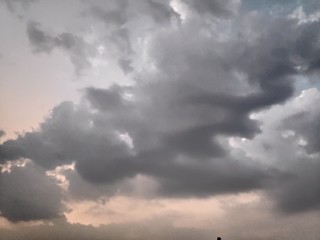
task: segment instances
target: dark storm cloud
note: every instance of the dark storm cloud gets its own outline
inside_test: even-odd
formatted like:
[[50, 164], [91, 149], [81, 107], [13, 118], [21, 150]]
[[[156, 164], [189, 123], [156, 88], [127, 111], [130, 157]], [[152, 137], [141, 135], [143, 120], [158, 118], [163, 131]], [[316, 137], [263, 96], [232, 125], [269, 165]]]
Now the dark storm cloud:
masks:
[[[119, 100], [119, 90], [96, 90], [88, 89], [89, 99], [93, 107], [103, 110], [102, 106], [107, 106], [111, 103], [118, 115], [107, 114], [109, 121], [114, 123], [118, 128], [129, 133], [138, 152], [136, 159], [142, 167], [142, 173], [153, 176], [159, 181], [161, 193], [167, 196], [206, 195], [225, 192], [235, 192], [264, 187], [269, 184], [268, 179], [279, 180], [280, 173], [273, 169], [266, 169], [256, 166], [239, 163], [229, 158], [223, 147], [215, 137], [223, 135], [252, 138], [259, 131], [258, 123], [248, 117], [249, 113], [286, 101], [293, 93], [293, 76], [299, 73], [297, 66], [310, 64], [313, 58], [302, 54], [313, 47], [303, 33], [315, 27], [316, 23], [297, 25], [296, 21], [281, 18], [267, 23], [268, 34], [257, 31], [258, 36], [251, 45], [241, 39], [232, 43], [217, 45], [212, 41], [208, 42], [197, 35], [195, 41], [186, 28], [183, 34], [172, 32], [158, 37], [151, 49], [157, 69], [161, 73], [154, 82], [144, 84], [143, 79], [133, 92], [134, 99], [125, 103]], [[243, 72], [247, 82], [256, 91], [247, 93], [241, 87], [242, 82], [231, 74], [233, 70]], [[198, 41], [202, 55], [198, 55], [191, 46]], [[191, 159], [192, 164], [178, 162], [178, 157]], [[180, 44], [186, 33], [190, 40], [184, 40], [184, 44]], [[208, 162], [197, 162], [201, 159], [210, 159], [215, 159]], [[306, 49], [302, 50], [300, 45], [304, 40]], [[286, 173], [281, 181], [291, 178]], [[214, 58], [216, 53], [222, 54], [219, 59]], [[144, 158], [157, 160], [141, 162]], [[215, 48], [220, 48], [222, 52], [215, 52]], [[167, 81], [167, 76], [176, 76]], [[140, 115], [149, 116], [141, 120]], [[151, 148], [149, 152], [142, 151], [147, 148]], [[164, 40], [170, 38], [170, 43]], [[292, 197], [290, 190], [288, 196]], [[319, 31], [313, 34], [319, 35]]]
[[304, 148], [308, 154], [314, 155], [317, 157], [298, 159], [300, 158], [294, 159], [287, 163], [287, 169], [291, 176], [288, 180], [283, 182], [279, 187], [270, 193], [278, 200], [280, 208], [286, 212], [290, 213], [293, 212], [298, 212], [315, 209], [320, 209], [320, 162], [318, 157], [320, 150], [319, 128], [320, 124], [320, 110], [314, 111], [310, 109], [310, 111], [303, 110], [285, 119], [280, 129], [293, 132], [294, 134], [293, 138], [298, 142], [301, 138], [306, 142], [299, 148]]
[[[269, 16], [251, 15], [236, 19], [235, 26], [241, 30], [230, 35], [215, 27], [215, 22], [209, 27], [197, 15], [175, 28], [160, 19], [171, 16], [171, 9], [159, 1], [139, 2], [135, 5], [126, 1], [113, 2], [114, 6], [110, 8], [111, 1], [100, 6], [94, 6], [86, 13], [103, 21], [109, 30], [108, 35], [121, 53], [119, 59], [126, 71], [133, 71], [135, 83], [132, 87], [114, 85], [108, 89], [90, 88], [85, 89], [84, 100], [90, 107], [83, 104], [63, 103], [53, 109], [52, 114], [40, 125], [39, 130], [27, 133], [14, 140], [5, 141], [0, 147], [1, 163], [22, 157], [27, 158], [46, 169], [53, 169], [58, 166], [75, 162], [75, 169], [80, 176], [91, 184], [109, 184], [110, 188], [101, 188], [101, 195], [112, 192], [112, 185], [143, 174], [157, 182], [157, 196], [176, 197], [201, 197], [224, 193], [235, 193], [257, 189], [268, 189], [275, 186], [284, 186], [283, 196], [273, 195], [284, 209], [285, 203], [297, 191], [289, 189], [292, 182], [286, 185], [290, 178], [287, 172], [263, 165], [254, 164], [250, 158], [236, 158], [229, 153], [230, 148], [227, 137], [241, 137], [253, 140], [261, 131], [259, 122], [251, 118], [249, 114], [266, 109], [274, 105], [282, 104], [292, 96], [294, 91], [294, 76], [308, 73], [316, 68], [314, 51], [318, 46], [313, 44], [320, 32], [316, 26], [317, 22], [300, 24], [295, 19], [281, 18], [274, 19]], [[56, 48], [60, 48], [75, 56], [81, 67], [88, 65], [87, 52], [83, 52], [86, 45], [82, 40], [72, 34], [64, 33], [54, 36], [40, 29], [38, 23], [30, 22], [27, 28], [29, 39], [35, 50], [41, 52], [49, 52]], [[160, 26], [168, 26], [148, 37], [148, 45], [145, 53], [149, 58], [141, 69], [135, 69], [131, 63], [134, 53], [131, 42], [132, 32], [138, 25], [129, 30], [128, 24], [133, 20], [132, 16], [144, 8], [153, 9], [150, 14]], [[229, 15], [237, 8], [237, 1], [186, 1], [190, 6], [200, 13], [209, 12], [215, 15]], [[230, 20], [214, 19], [210, 21], [221, 21], [222, 26], [228, 28]], [[126, 133], [132, 141], [132, 146], [122, 138]], [[312, 193], [308, 206], [313, 207], [314, 196]], [[314, 181], [314, 177], [300, 180]], [[295, 203], [289, 205], [294, 209]], [[306, 173], [311, 169], [306, 167]], [[100, 194], [92, 193], [94, 197]]]
[[60, 189], [54, 180], [48, 177], [42, 169], [32, 164], [28, 164], [24, 167], [20, 167], [12, 166], [10, 172], [2, 172], [0, 175], [0, 214], [4, 217], [13, 222], [21, 221], [38, 220], [54, 218], [59, 217], [64, 210], [61, 202], [62, 198], [62, 194]]
[[268, 111], [259, 113], [258, 119], [263, 120], [262, 132], [253, 139], [239, 143], [244, 152], [253, 158], [258, 159], [287, 173], [287, 176], [278, 182], [277, 186], [268, 188], [266, 192], [275, 200], [277, 210], [288, 214], [299, 213], [306, 211], [316, 211], [319, 209], [320, 195], [320, 166], [319, 155], [320, 149], [318, 133], [319, 117], [320, 116], [317, 104], [320, 98], [319, 90], [314, 88], [305, 90], [298, 96], [290, 100], [282, 106], [275, 106]]
[[23, 155], [23, 150], [18, 145], [16, 141], [12, 140], [7, 140], [9, 141], [5, 141], [0, 147], [0, 164], [7, 162], [5, 161], [15, 160], [19, 158]]
[[317, 209], [320, 210], [320, 174], [319, 176], [320, 168], [320, 161], [317, 159], [301, 159], [293, 163], [289, 163], [289, 169], [291, 176], [287, 180], [282, 182], [278, 187], [274, 189], [270, 192], [272, 197], [276, 199], [278, 204], [279, 209], [287, 213], [294, 213], [313, 210]]
[[41, 29], [41, 25], [39, 23], [30, 21], [27, 25], [27, 34], [30, 42], [33, 48], [33, 51], [37, 53], [45, 52], [49, 53], [57, 48], [62, 50], [68, 53], [70, 60], [75, 67], [75, 71], [77, 75], [81, 75], [82, 71], [87, 68], [91, 66], [89, 58], [95, 56], [96, 50], [81, 38], [73, 34], [68, 32], [57, 34], [56, 35], [48, 33]]
[[252, 166], [243, 163], [239, 163], [232, 159], [218, 159], [208, 164], [204, 163], [200, 164], [180, 164], [170, 163], [170, 166], [157, 166], [153, 173], [157, 180], [160, 184], [159, 191], [160, 194], [167, 197], [191, 197], [189, 196], [206, 197], [211, 196], [214, 194], [233, 193], [242, 192], [263, 188], [271, 183], [272, 178], [275, 182], [281, 173], [273, 169], [265, 169], [260, 166]]
[[[308, 58], [311, 59], [311, 63], [309, 64], [308, 69], [311, 72], [316, 72], [319, 70], [320, 66], [320, 60], [319, 56], [320, 50], [320, 36], [316, 33], [320, 32], [319, 21], [313, 21], [315, 22], [311, 23], [309, 28], [302, 32], [302, 36], [300, 40], [297, 45], [299, 45], [297, 47], [299, 51], [304, 58]], [[304, 46], [308, 46], [307, 48]]]
[[[21, 149], [20, 156], [17, 152], [15, 157], [25, 157], [48, 169], [75, 161], [75, 168], [83, 178], [93, 183], [112, 183], [141, 174], [149, 175], [159, 180], [162, 194], [170, 196], [198, 195], [203, 196], [219, 193], [247, 190], [262, 187], [265, 181], [274, 176], [273, 170], [264, 170], [257, 166], [250, 166], [242, 165], [231, 159], [222, 159], [214, 161], [204, 162], [183, 163], [176, 162], [179, 154], [184, 154], [191, 157], [202, 157], [202, 153], [198, 154], [179, 146], [162, 139], [159, 139], [161, 145], [156, 148], [146, 152], [142, 150], [136, 153], [132, 152], [127, 144], [121, 140], [114, 130], [94, 125], [95, 118], [84, 111], [77, 109], [68, 102], [54, 109], [52, 116], [41, 127], [41, 132], [35, 133], [28, 133], [16, 140], [16, 147]], [[152, 134], [143, 129], [137, 134]], [[8, 141], [2, 146], [6, 149]], [[159, 138], [156, 134], [153, 138]]]
[[79, 173], [73, 170], [68, 169], [68, 170], [63, 171], [63, 175], [65, 176], [69, 183], [68, 194], [72, 199], [81, 200], [96, 200], [100, 198], [103, 194], [108, 195], [115, 195], [119, 190], [122, 187], [121, 184], [97, 184], [89, 182], [83, 179], [84, 178], [79, 175]]

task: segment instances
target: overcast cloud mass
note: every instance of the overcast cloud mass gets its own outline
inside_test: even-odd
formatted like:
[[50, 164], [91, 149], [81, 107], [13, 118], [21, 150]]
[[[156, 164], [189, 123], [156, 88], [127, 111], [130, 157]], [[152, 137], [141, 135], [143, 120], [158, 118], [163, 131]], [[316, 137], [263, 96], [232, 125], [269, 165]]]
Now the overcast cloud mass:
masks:
[[[318, 105], [320, 98], [320, 5], [317, 1], [185, 0], [79, 0], [65, 1], [27, 0], [0, 0], [2, 35], [6, 36], [0, 42], [0, 81], [3, 93], [1, 108], [6, 115], [0, 123], [0, 234], [9, 239], [88, 239], [213, 239], [220, 235], [229, 239], [320, 239], [320, 109]], [[29, 124], [30, 116], [42, 116]]]

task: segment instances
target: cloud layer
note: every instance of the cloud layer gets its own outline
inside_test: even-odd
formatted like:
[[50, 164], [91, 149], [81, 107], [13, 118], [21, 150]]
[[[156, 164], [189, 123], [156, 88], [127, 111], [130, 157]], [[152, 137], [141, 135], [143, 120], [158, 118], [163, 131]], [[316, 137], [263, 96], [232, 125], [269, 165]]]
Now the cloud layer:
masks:
[[55, 218], [61, 216], [64, 210], [62, 203], [62, 193], [56, 182], [45, 174], [44, 170], [32, 164], [28, 164], [23, 167], [11, 167], [10, 172], [2, 172], [0, 176], [0, 189], [1, 193], [0, 200], [0, 211], [2, 216], [13, 222], [20, 221], [38, 220]]
[[[304, 88], [318, 84], [320, 37], [319, 21], [302, 20], [292, 16], [277, 16], [252, 11], [242, 13], [241, 2], [233, 0], [227, 1], [185, 0], [176, 2], [149, 0], [133, 4], [129, 1], [98, 1], [93, 5], [85, 1], [85, 10], [79, 15], [101, 30], [95, 40], [100, 46], [96, 46], [75, 33], [65, 31], [52, 33], [35, 21], [29, 21], [26, 25], [26, 32], [33, 51], [50, 53], [55, 49], [61, 49], [75, 66], [77, 74], [92, 65], [90, 59], [99, 55], [99, 47], [110, 49], [109, 55], [132, 80], [130, 85], [113, 84], [109, 88], [87, 87], [84, 91], [81, 103], [64, 102], [55, 107], [48, 118], [35, 130], [20, 135], [15, 139], [4, 141], [0, 146], [0, 163], [12, 170], [0, 174], [0, 210], [2, 215], [11, 221], [22, 221], [57, 218], [63, 214], [63, 192], [47, 173], [65, 165], [74, 164], [74, 170], [60, 171], [69, 185], [64, 194], [67, 199], [92, 199], [119, 194], [158, 198], [206, 197], [229, 193], [233, 194], [258, 190], [265, 191], [281, 211], [291, 213], [319, 209], [320, 196], [318, 180], [320, 142], [317, 134], [320, 112], [315, 106], [320, 95], [319, 90], [304, 91], [305, 98], [309, 99], [303, 110], [297, 110], [301, 106], [298, 86], [301, 81]], [[15, 160], [26, 159], [32, 162], [23, 167], [15, 167]], [[148, 187], [149, 193], [137, 191], [139, 185]], [[285, 146], [290, 152], [282, 153]]]

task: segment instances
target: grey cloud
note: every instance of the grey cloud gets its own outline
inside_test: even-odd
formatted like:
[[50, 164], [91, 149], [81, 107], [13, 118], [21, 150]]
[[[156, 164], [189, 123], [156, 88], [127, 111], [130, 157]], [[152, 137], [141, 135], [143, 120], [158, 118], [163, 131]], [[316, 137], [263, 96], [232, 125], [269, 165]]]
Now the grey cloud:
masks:
[[282, 127], [287, 130], [291, 130], [299, 134], [306, 142], [306, 146], [304, 146], [308, 152], [308, 153], [313, 154], [319, 153], [320, 151], [320, 141], [319, 137], [317, 133], [319, 132], [320, 128], [320, 112], [309, 112], [305, 110], [303, 110], [293, 115], [288, 117], [286, 120], [287, 123]]
[[283, 131], [291, 131], [294, 135], [292, 138], [296, 141], [306, 141], [298, 148], [304, 148], [308, 156], [316, 155], [316, 157], [307, 157], [300, 159], [298, 158], [287, 163], [287, 166], [292, 176], [289, 181], [285, 181], [274, 191], [272, 193], [279, 201], [280, 208], [289, 213], [294, 212], [298, 212], [315, 209], [320, 209], [320, 177], [319, 173], [320, 169], [320, 162], [318, 157], [320, 150], [320, 141], [318, 136], [320, 119], [320, 112], [312, 110], [312, 105], [309, 110], [305, 109], [300, 111], [284, 119], [283, 122], [279, 128]]
[[286, 46], [282, 46], [274, 50], [278, 51], [273, 54], [279, 54], [290, 57], [291, 54], [291, 61], [294, 65], [296, 69], [305, 69], [305, 73], [311, 73], [319, 69], [320, 65], [318, 65], [319, 59], [318, 55], [320, 51], [319, 45], [320, 41], [320, 34], [319, 20], [312, 21], [302, 24], [296, 25], [295, 20], [292, 20], [287, 23], [283, 22], [280, 26], [279, 24], [277, 31], [281, 31], [283, 24], [287, 25], [289, 28], [285, 30], [292, 33], [287, 32], [287, 34], [290, 34], [292, 39], [288, 39], [286, 40], [290, 47]]
[[125, 25], [128, 20], [126, 14], [126, 9], [128, 4], [127, 1], [119, 1], [119, 6], [115, 9], [106, 9], [96, 6], [91, 6], [88, 10], [84, 11], [83, 15], [85, 16], [92, 17], [101, 21], [104, 23], [109, 33], [107, 39], [103, 41], [111, 41], [111, 47], [116, 48], [119, 52], [120, 57], [118, 61], [119, 65], [124, 72], [127, 73], [131, 72], [132, 70], [130, 66], [131, 64], [131, 56], [133, 53], [133, 51], [130, 39], [129, 32]]
[[219, 17], [232, 16], [237, 10], [237, 9], [240, 5], [240, 1], [238, 0], [184, 0], [182, 1], [189, 5], [192, 9], [196, 10], [199, 14], [208, 13]]
[[44, 170], [32, 164], [28, 164], [24, 167], [20, 167], [12, 166], [10, 172], [2, 172], [0, 175], [0, 189], [1, 193], [0, 198], [0, 214], [12, 222], [47, 219], [60, 217], [64, 209], [61, 202], [62, 198], [62, 194], [60, 189], [54, 180], [50, 178], [45, 174]]
[[56, 48], [60, 49], [66, 52], [69, 56], [70, 61], [72, 62], [75, 68], [75, 73], [79, 76], [85, 69], [90, 67], [91, 65], [89, 58], [96, 55], [96, 50], [81, 38], [71, 33], [62, 33], [55, 35], [48, 33], [41, 29], [40, 23], [35, 22], [28, 22], [27, 27], [27, 34], [30, 42], [33, 48], [34, 52], [45, 52], [49, 53]]
[[0, 147], [0, 164], [2, 163], [6, 163], [6, 162], [11, 160], [15, 160], [19, 158], [23, 155], [23, 149], [21, 149], [18, 145], [16, 141], [12, 140], [7, 140], [9, 141], [5, 141]]
[[[40, 166], [51, 170], [58, 166], [71, 163], [75, 160], [77, 170], [87, 179], [95, 182], [106, 181], [113, 181], [116, 179], [132, 175], [135, 168], [135, 163], [129, 161], [126, 157], [130, 156], [130, 150], [126, 143], [120, 140], [116, 132], [112, 128], [100, 129], [90, 124], [93, 118], [88, 111], [78, 108], [71, 103], [66, 102], [54, 109], [51, 117], [40, 126], [42, 132], [31, 132], [19, 137], [14, 143], [10, 140], [5, 142], [1, 147], [1, 155], [8, 160], [15, 158], [23, 157], [31, 159]], [[86, 144], [89, 140], [90, 144]], [[15, 147], [18, 150], [14, 151]]]
[[123, 110], [127, 104], [123, 97], [123, 95], [125, 92], [125, 88], [115, 85], [110, 87], [110, 89], [106, 89], [88, 88], [86, 90], [86, 96], [89, 101], [95, 109], [96, 108], [100, 110], [100, 111], [114, 113], [118, 111], [119, 110]]
[[[318, 33], [320, 31], [319, 26], [319, 21], [315, 21], [311, 23], [309, 23], [310, 27], [302, 32], [300, 41], [298, 43], [297, 50], [298, 48], [299, 52], [304, 59], [311, 59], [310, 63], [307, 67], [309, 72], [319, 72], [320, 64], [320, 60], [319, 56], [320, 50], [319, 43], [320, 45], [320, 37]], [[309, 46], [307, 47], [304, 46]]]
[[127, 178], [114, 182], [96, 184], [96, 182], [90, 182], [84, 179], [77, 171], [68, 169], [61, 172], [60, 173], [65, 176], [68, 183], [68, 197], [73, 200], [91, 200], [96, 201], [100, 203], [114, 196], [125, 196], [143, 198], [154, 198], [158, 196], [156, 189], [158, 185], [154, 179], [150, 177], [139, 175], [132, 178]]
[[[301, 53], [298, 42], [304, 41], [302, 33], [315, 26], [311, 24], [297, 25], [297, 21], [280, 18], [266, 23], [268, 34], [256, 29], [258, 36], [253, 43], [249, 44], [241, 38], [231, 44], [219, 44], [205, 39], [198, 35], [196, 41], [189, 33], [189, 29], [184, 29], [180, 32], [169, 32], [159, 36], [152, 44], [151, 53], [159, 73], [156, 80], [149, 82], [143, 80], [149, 75], [139, 78], [139, 84], [131, 91], [135, 97], [133, 101], [128, 103], [128, 108], [118, 101], [113, 104], [117, 108], [116, 112], [120, 118], [108, 114], [110, 122], [115, 124], [118, 128], [128, 132], [132, 138], [136, 149], [142, 153], [136, 159], [153, 158], [157, 156], [155, 161], [146, 161], [141, 164], [144, 173], [156, 177], [159, 182], [162, 194], [173, 195], [204, 195], [224, 192], [241, 191], [258, 188], [265, 188], [269, 179], [287, 182], [290, 177], [286, 174], [279, 178], [283, 174], [271, 168], [267, 170], [235, 162], [229, 159], [223, 147], [216, 139], [219, 135], [236, 136], [252, 138], [259, 132], [259, 124], [248, 117], [250, 113], [264, 109], [276, 104], [283, 103], [293, 95], [293, 76], [301, 73], [295, 69], [302, 62], [309, 65], [313, 57], [307, 57]], [[94, 94], [91, 88], [89, 100], [93, 106], [101, 110], [102, 106], [106, 106], [113, 101], [108, 100], [109, 90], [105, 90], [103, 99], [102, 91], [96, 90]], [[248, 84], [252, 86], [255, 93], [247, 92], [241, 86], [242, 82], [233, 75], [232, 71], [239, 71], [243, 73]], [[211, 159], [210, 163], [203, 162], [192, 165], [176, 163], [179, 154], [182, 158], [201, 159]], [[199, 42], [199, 50], [203, 50], [201, 56], [194, 52], [192, 47], [195, 42]], [[230, 176], [221, 169], [227, 169], [237, 174]], [[312, 48], [311, 44], [306, 44], [306, 48]], [[143, 120], [138, 116], [149, 116]], [[185, 33], [190, 39], [184, 39]], [[149, 152], [142, 149], [151, 148]], [[214, 58], [219, 54], [219, 59]]]
[[320, 209], [320, 177], [319, 173], [320, 169], [320, 164], [319, 160], [301, 159], [293, 163], [288, 163], [291, 174], [291, 178], [288, 179], [288, 181], [283, 181], [277, 188], [272, 190], [271, 194], [277, 201], [279, 209], [287, 213], [294, 213], [313, 210]]
[[6, 135], [6, 132], [4, 130], [0, 130], [0, 138]]
[[[313, 61], [308, 49], [314, 49], [312, 44], [306, 44], [304, 51], [300, 49], [302, 42], [307, 41], [300, 34], [314, 25], [310, 24], [298, 25], [298, 21], [285, 18], [270, 19], [258, 15], [250, 19], [236, 19], [247, 28], [239, 36], [221, 41], [215, 37], [221, 30], [205, 35], [203, 31], [207, 26], [200, 18], [182, 24], [177, 28], [162, 29], [149, 40], [147, 53], [153, 68], [148, 65], [141, 70], [134, 72], [135, 85], [131, 87], [113, 86], [108, 89], [86, 88], [84, 98], [90, 105], [89, 109], [80, 104], [64, 103], [55, 108], [50, 116], [37, 131], [27, 133], [14, 140], [4, 142], [0, 147], [2, 162], [21, 157], [29, 158], [46, 169], [53, 169], [58, 166], [74, 162], [76, 171], [87, 181], [93, 184], [116, 184], [127, 179], [131, 179], [140, 174], [154, 179], [158, 184], [158, 194], [171, 197], [198, 196], [202, 197], [222, 193], [234, 193], [259, 189], [269, 189], [281, 182], [287, 181], [287, 172], [277, 168], [254, 164], [249, 158], [243, 159], [232, 155], [227, 151], [229, 146], [225, 138], [230, 136], [253, 139], [261, 132], [260, 123], [250, 118], [251, 114], [285, 102], [293, 95], [294, 87], [293, 76], [310, 72], [296, 70], [300, 64], [309, 65]], [[28, 27], [30, 40], [39, 51], [50, 51], [55, 47], [66, 49], [72, 48], [78, 39], [65, 33], [54, 37], [40, 30], [36, 24], [30, 23]], [[129, 33], [124, 25], [129, 19], [117, 4], [114, 11], [103, 10], [100, 15], [95, 12], [96, 17], [103, 18], [108, 26], [108, 20], [117, 32], [115, 36], [129, 41]], [[133, 147], [122, 140], [120, 134], [126, 133], [132, 138]], [[123, 47], [125, 58], [127, 46]], [[123, 2], [125, 9], [129, 3]], [[280, 201], [285, 198], [274, 198]]]
[[127, 59], [123, 58], [121, 60], [120, 58], [118, 62], [119, 64], [119, 65], [121, 68], [125, 73], [129, 73], [133, 71], [134, 69], [131, 64], [131, 61]]
[[40, 52], [44, 51], [49, 52], [54, 48], [57, 43], [55, 43], [54, 37], [51, 36], [46, 34], [46, 33], [39, 29], [39, 23], [31, 22], [29, 22], [27, 26], [27, 31], [30, 42], [37, 48], [34, 49]]
[[[236, 135], [250, 138], [259, 131], [257, 123], [249, 119], [248, 115], [252, 112], [262, 109], [277, 103], [281, 103], [288, 99], [293, 93], [293, 86], [290, 77], [297, 73], [294, 68], [294, 64], [290, 61], [289, 56], [268, 55], [276, 50], [278, 43], [262, 35], [252, 47], [241, 40], [233, 42], [231, 46], [227, 43], [216, 43], [206, 38], [190, 32], [195, 30], [186, 28], [178, 32], [170, 32], [158, 37], [151, 49], [157, 69], [161, 73], [158, 80], [142, 87], [149, 95], [146, 100], [155, 109], [148, 109], [150, 115], [159, 117], [153, 121], [169, 126], [173, 124], [172, 141], [168, 140], [169, 145], [187, 149], [196, 154], [196, 152], [192, 147], [198, 149], [201, 153], [206, 154], [206, 149], [214, 150], [212, 138], [218, 135]], [[233, 75], [233, 71], [241, 71], [246, 77], [245, 84], [252, 85], [256, 92], [248, 93], [242, 88], [240, 81]], [[191, 48], [195, 42], [199, 43], [197, 50], [201, 52], [201, 56]], [[238, 55], [234, 55], [236, 48], [244, 48], [243, 52]], [[157, 110], [167, 108], [159, 116]], [[271, 31], [275, 31], [276, 26], [271, 27]], [[189, 36], [189, 39], [184, 39], [185, 35]], [[167, 120], [161, 123], [162, 118]]]
[[114, 195], [119, 191], [119, 188], [123, 187], [116, 184], [97, 184], [89, 182], [85, 180], [81, 177], [77, 171], [71, 170], [66, 170], [61, 173], [67, 178], [69, 184], [68, 191], [68, 196], [73, 199], [82, 200], [87, 200], [89, 199], [96, 200], [103, 196], [107, 196]]
[[262, 130], [254, 139], [246, 141], [240, 144], [240, 147], [246, 154], [255, 159], [261, 159], [260, 161], [282, 170], [287, 173], [286, 177], [279, 181], [276, 187], [267, 188], [267, 192], [275, 202], [277, 209], [288, 214], [305, 212], [319, 209], [320, 191], [320, 182], [319, 169], [320, 165], [319, 158], [319, 139], [317, 133], [319, 118], [319, 111], [316, 106], [320, 98], [319, 90], [313, 89], [309, 89], [292, 99], [282, 106], [275, 106], [265, 112], [260, 113], [259, 119], [263, 119]]
[[260, 166], [251, 166], [243, 163], [239, 163], [235, 160], [225, 159], [218, 159], [209, 164], [204, 163], [200, 164], [180, 165], [172, 163], [170, 167], [163, 166], [157, 167], [156, 172], [153, 174], [159, 177], [157, 179], [160, 184], [159, 190], [160, 194], [169, 197], [188, 197], [192, 196], [203, 197], [208, 197], [215, 194], [232, 193], [244, 192], [258, 189], [262, 189], [269, 185], [273, 181], [277, 181], [281, 173], [273, 169], [265, 169]]
[[[53, 110], [53, 114], [46, 122], [42, 124], [39, 132], [29, 133], [15, 141], [17, 147], [23, 150], [20, 157], [28, 157], [38, 164], [48, 169], [52, 169], [57, 166], [70, 163], [74, 160], [76, 170], [86, 180], [93, 183], [103, 183], [112, 184], [128, 178], [132, 178], [138, 174], [142, 174], [157, 179], [161, 189], [159, 193], [168, 196], [176, 196], [195, 195], [204, 196], [221, 193], [243, 191], [262, 187], [270, 178], [277, 177], [278, 173], [258, 166], [247, 166], [227, 158], [219, 158], [209, 161], [210, 154], [204, 157], [193, 145], [191, 151], [179, 146], [180, 143], [170, 143], [156, 135], [151, 135], [151, 138], [159, 138], [159, 147], [147, 151], [142, 149], [137, 152], [131, 150], [127, 144], [119, 139], [115, 131], [110, 125], [106, 128], [95, 124], [95, 118], [87, 112], [76, 108], [71, 103], [65, 103]], [[177, 162], [179, 157], [184, 155], [182, 163]], [[196, 161], [197, 158], [206, 158], [208, 161]], [[137, 131], [138, 137], [143, 137], [143, 132]], [[190, 158], [192, 163], [185, 162], [184, 158]], [[149, 132], [145, 132], [149, 135], [155, 133]]]

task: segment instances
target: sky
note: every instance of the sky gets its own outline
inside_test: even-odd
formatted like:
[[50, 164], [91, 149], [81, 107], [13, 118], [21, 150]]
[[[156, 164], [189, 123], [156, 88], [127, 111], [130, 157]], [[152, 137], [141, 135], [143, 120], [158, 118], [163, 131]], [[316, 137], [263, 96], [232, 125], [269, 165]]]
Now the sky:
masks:
[[320, 120], [320, 2], [315, 0], [258, 0], [0, 0], [0, 239], [11, 240], [50, 240], [123, 239], [132, 240], [211, 239], [248, 240], [299, 239], [318, 240], [320, 236]]

